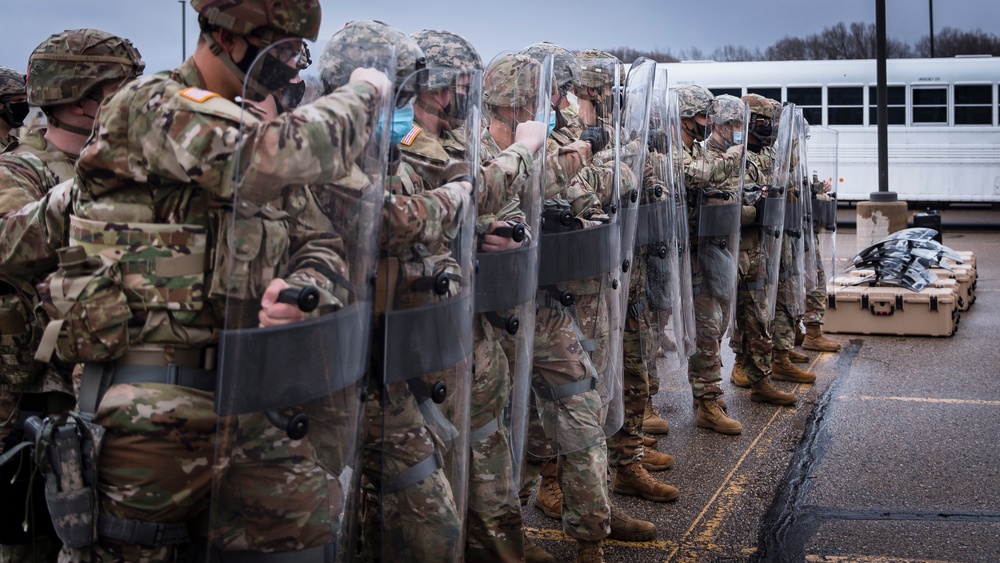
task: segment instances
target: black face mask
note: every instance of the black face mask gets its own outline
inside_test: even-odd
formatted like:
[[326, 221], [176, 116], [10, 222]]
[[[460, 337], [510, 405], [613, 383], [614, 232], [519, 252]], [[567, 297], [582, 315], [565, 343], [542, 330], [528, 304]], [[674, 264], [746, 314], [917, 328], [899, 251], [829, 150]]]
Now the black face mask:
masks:
[[468, 94], [453, 92], [453, 98], [445, 109], [445, 112], [451, 117], [459, 121], [464, 121], [468, 115]]
[[690, 121], [694, 124], [693, 128], [683, 125], [684, 130], [698, 141], [704, 140], [707, 134], [707, 125], [700, 124], [696, 120], [692, 119]]
[[247, 50], [241, 61], [235, 63], [237, 67], [250, 77], [251, 81], [256, 83], [265, 92], [254, 92], [254, 101], [262, 101], [268, 93], [274, 93], [287, 87], [292, 79], [297, 75], [299, 69], [286, 64], [270, 54], [265, 54], [262, 62], [258, 64], [259, 69], [251, 76], [251, 66], [261, 51], [259, 47], [247, 42]]
[[771, 121], [762, 119], [757, 119], [752, 132], [763, 142], [767, 142], [771, 137], [773, 133], [773, 126]]
[[0, 117], [12, 127], [21, 127], [30, 110], [28, 101], [13, 103], [3, 99], [4, 107], [0, 113]]

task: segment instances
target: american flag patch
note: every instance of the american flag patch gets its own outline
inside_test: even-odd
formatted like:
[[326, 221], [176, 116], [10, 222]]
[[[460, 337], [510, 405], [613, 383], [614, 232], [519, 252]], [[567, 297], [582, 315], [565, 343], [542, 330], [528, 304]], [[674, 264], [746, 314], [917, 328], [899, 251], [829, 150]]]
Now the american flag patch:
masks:
[[205, 101], [214, 97], [220, 97], [220, 95], [214, 92], [195, 87], [189, 87], [179, 92], [180, 95], [186, 98], [199, 103], [205, 102]]
[[400, 144], [407, 146], [411, 146], [417, 137], [423, 130], [418, 126], [414, 125], [406, 135], [401, 139]]

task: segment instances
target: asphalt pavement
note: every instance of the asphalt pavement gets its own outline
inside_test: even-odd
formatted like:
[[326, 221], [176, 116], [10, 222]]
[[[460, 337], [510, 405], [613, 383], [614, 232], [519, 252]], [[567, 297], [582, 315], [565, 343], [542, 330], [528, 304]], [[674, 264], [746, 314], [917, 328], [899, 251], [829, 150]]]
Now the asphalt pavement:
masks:
[[[696, 427], [685, 367], [664, 358], [658, 364], [662, 390], [653, 400], [671, 426], [669, 435], [660, 439], [658, 448], [677, 457], [676, 467], [653, 475], [682, 490], [678, 501], [663, 504], [611, 493], [611, 502], [636, 517], [655, 522], [659, 531], [656, 541], [632, 544], [606, 540], [606, 559], [610, 562], [721, 562], [764, 561], [827, 563], [867, 562], [888, 563], [1000, 562], [1000, 282], [1000, 232], [983, 226], [1000, 225], [1000, 212], [945, 210], [944, 243], [955, 250], [974, 250], [978, 260], [977, 301], [962, 315], [956, 335], [947, 338], [851, 335], [829, 335], [845, 346], [840, 353], [811, 353], [807, 369], [819, 375], [813, 385], [774, 384], [799, 396], [796, 406], [782, 408], [750, 402], [748, 390], [734, 387], [728, 381], [734, 355], [723, 342], [723, 383], [730, 414], [744, 424], [741, 436], [726, 436]], [[573, 561], [576, 543], [561, 532], [561, 525], [530, 504], [525, 508], [526, 534], [562, 561]], [[841, 227], [837, 242], [842, 265], [856, 252], [853, 229]]]

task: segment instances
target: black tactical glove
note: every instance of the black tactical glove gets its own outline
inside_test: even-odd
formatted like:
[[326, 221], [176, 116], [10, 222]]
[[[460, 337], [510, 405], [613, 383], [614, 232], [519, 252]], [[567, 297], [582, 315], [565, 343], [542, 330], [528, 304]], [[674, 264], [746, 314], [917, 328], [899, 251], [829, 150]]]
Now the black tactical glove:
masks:
[[597, 154], [605, 148], [610, 140], [608, 132], [603, 127], [588, 127], [583, 132], [579, 139], [589, 142], [591, 146], [593, 154]]

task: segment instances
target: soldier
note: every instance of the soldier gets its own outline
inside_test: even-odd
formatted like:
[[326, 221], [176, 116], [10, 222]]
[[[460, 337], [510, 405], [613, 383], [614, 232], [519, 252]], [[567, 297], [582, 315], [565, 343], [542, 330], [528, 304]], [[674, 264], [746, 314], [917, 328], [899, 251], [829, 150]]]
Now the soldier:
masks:
[[[141, 74], [144, 66], [138, 52], [128, 40], [99, 30], [81, 29], [61, 32], [46, 39], [29, 56], [30, 87], [26, 98], [49, 116], [50, 127], [34, 129], [0, 155], [0, 216], [16, 211], [25, 204], [43, 198], [57, 183], [73, 178], [75, 161], [93, 126], [93, 115], [104, 98], [125, 82]], [[43, 327], [23, 322], [33, 320], [33, 286], [41, 279], [22, 279], [0, 276], [0, 300], [5, 311], [21, 318], [18, 329], [4, 335], [21, 343], [20, 350], [4, 351], [0, 360], [0, 420], [22, 421], [31, 415], [53, 415], [70, 409], [75, 403], [71, 365], [56, 361], [48, 365], [32, 360]], [[21, 121], [27, 112], [23, 79], [19, 73], [5, 72], [1, 78], [6, 90], [2, 98], [4, 119]], [[0, 439], [8, 438], [11, 426], [3, 425], [0, 429]], [[4, 441], [11, 446], [20, 441], [19, 433]], [[43, 507], [35, 507], [44, 516], [48, 516]], [[10, 506], [24, 507], [23, 500]], [[95, 62], [84, 61], [83, 57], [91, 57]], [[21, 83], [19, 95], [16, 84], [19, 79]]]
[[13, 133], [16, 129], [23, 126], [23, 120], [27, 117], [30, 108], [26, 98], [25, 76], [19, 72], [6, 67], [0, 67], [0, 153], [18, 141]]
[[[710, 196], [724, 202], [736, 201], [738, 190], [734, 189], [733, 177], [742, 180], [743, 144], [737, 143], [728, 148], [722, 148], [726, 142], [715, 141], [709, 149], [709, 114], [716, 108], [714, 95], [702, 86], [692, 85], [677, 88], [680, 110], [685, 157], [685, 183], [691, 214], [689, 222], [693, 249], [691, 269], [694, 298], [697, 350], [688, 363], [688, 375], [697, 408], [695, 425], [731, 435], [741, 434], [743, 425], [726, 414], [722, 388], [719, 384], [721, 363], [718, 350], [729, 316], [723, 295], [728, 290], [729, 282], [725, 278], [725, 255], [730, 251], [699, 237], [699, 233], [729, 233], [734, 226], [738, 229], [739, 216], [725, 217], [710, 224], [700, 216]], [[718, 283], [717, 293], [710, 291], [706, 284], [710, 279]], [[722, 275], [709, 279], [710, 267], [716, 267]], [[694, 141], [705, 141], [705, 148]], [[721, 252], [710, 254], [717, 247]]]
[[[841, 344], [825, 337], [822, 330], [823, 320], [828, 301], [827, 294], [825, 269], [823, 265], [825, 260], [832, 260], [830, 256], [823, 257], [820, 251], [832, 252], [832, 244], [822, 244], [823, 238], [832, 238], [836, 227], [836, 194], [829, 179], [820, 180], [814, 173], [808, 187], [812, 201], [814, 224], [813, 234], [815, 254], [815, 266], [816, 270], [814, 287], [807, 292], [805, 313], [802, 319], [806, 332], [801, 344], [804, 349], [825, 352], [840, 352]], [[806, 267], [812, 267], [811, 263]]]
[[737, 386], [752, 388], [750, 400], [780, 405], [795, 404], [795, 394], [779, 391], [770, 383], [769, 378], [806, 383], [813, 381], [807, 378], [794, 378], [784, 372], [772, 372], [772, 335], [770, 326], [774, 316], [785, 210], [786, 192], [791, 144], [791, 107], [782, 120], [776, 119], [774, 108], [764, 97], [749, 93], [742, 98], [750, 107], [750, 127], [747, 146], [748, 151], [741, 226], [738, 285], [734, 330], [730, 344], [736, 355], [731, 380]]
[[[270, 204], [289, 186], [328, 181], [345, 174], [367, 143], [372, 114], [387, 82], [381, 71], [358, 69], [351, 85], [273, 121], [258, 121], [231, 102], [238, 96], [248, 97], [245, 80], [261, 94], [279, 90], [294, 76], [303, 38], [316, 36], [320, 19], [318, 2], [285, 0], [280, 2], [193, 0], [202, 32], [195, 54], [175, 70], [134, 81], [108, 100], [97, 126], [101, 132], [81, 153], [75, 185], [63, 184], [44, 199], [8, 217], [3, 227], [19, 234], [5, 238], [4, 267], [16, 272], [54, 264], [53, 250], [67, 237], [91, 256], [80, 259], [68, 252], [53, 284], [66, 275], [92, 276], [95, 290], [80, 294], [80, 300], [100, 298], [101, 333], [74, 330], [75, 342], [59, 345], [66, 359], [86, 362], [81, 389], [81, 423], [89, 419], [106, 429], [98, 463], [96, 522], [81, 514], [65, 514], [57, 526], [76, 533], [82, 521], [86, 536], [75, 538], [69, 557], [125, 561], [173, 561], [188, 539], [187, 526], [208, 508], [216, 440], [214, 345], [227, 319], [225, 305], [246, 306], [254, 325], [280, 325], [304, 318], [302, 310], [278, 301], [279, 294], [288, 284], [321, 286], [320, 301], [335, 308], [329, 275], [338, 271], [336, 252], [321, 252], [326, 237], [289, 236], [288, 225]], [[252, 451], [268, 459], [283, 453], [283, 463], [265, 463], [256, 471], [234, 471], [225, 458], [216, 460], [220, 471], [231, 473], [227, 490], [268, 497], [264, 515], [244, 504], [240, 514], [215, 512], [212, 519], [223, 523], [246, 518], [238, 536], [212, 535], [213, 547], [220, 552], [305, 550], [302, 557], [322, 557], [331, 540], [330, 509], [324, 499], [328, 479], [308, 441], [279, 436], [261, 412], [239, 418], [241, 432], [255, 434], [240, 445], [263, 439]], [[229, 226], [234, 224], [233, 195], [238, 190], [248, 222], [238, 229], [239, 244], [229, 245]], [[264, 57], [276, 74], [267, 77], [251, 64], [257, 54], [285, 38], [284, 48], [268, 49]], [[286, 263], [283, 247], [307, 250]], [[294, 483], [296, 494], [282, 492], [280, 483]], [[237, 154], [251, 152], [256, 156], [237, 165]], [[245, 278], [226, 278], [231, 266]], [[121, 282], [129, 286], [128, 300], [121, 289]], [[88, 537], [93, 525], [98, 537]]]

